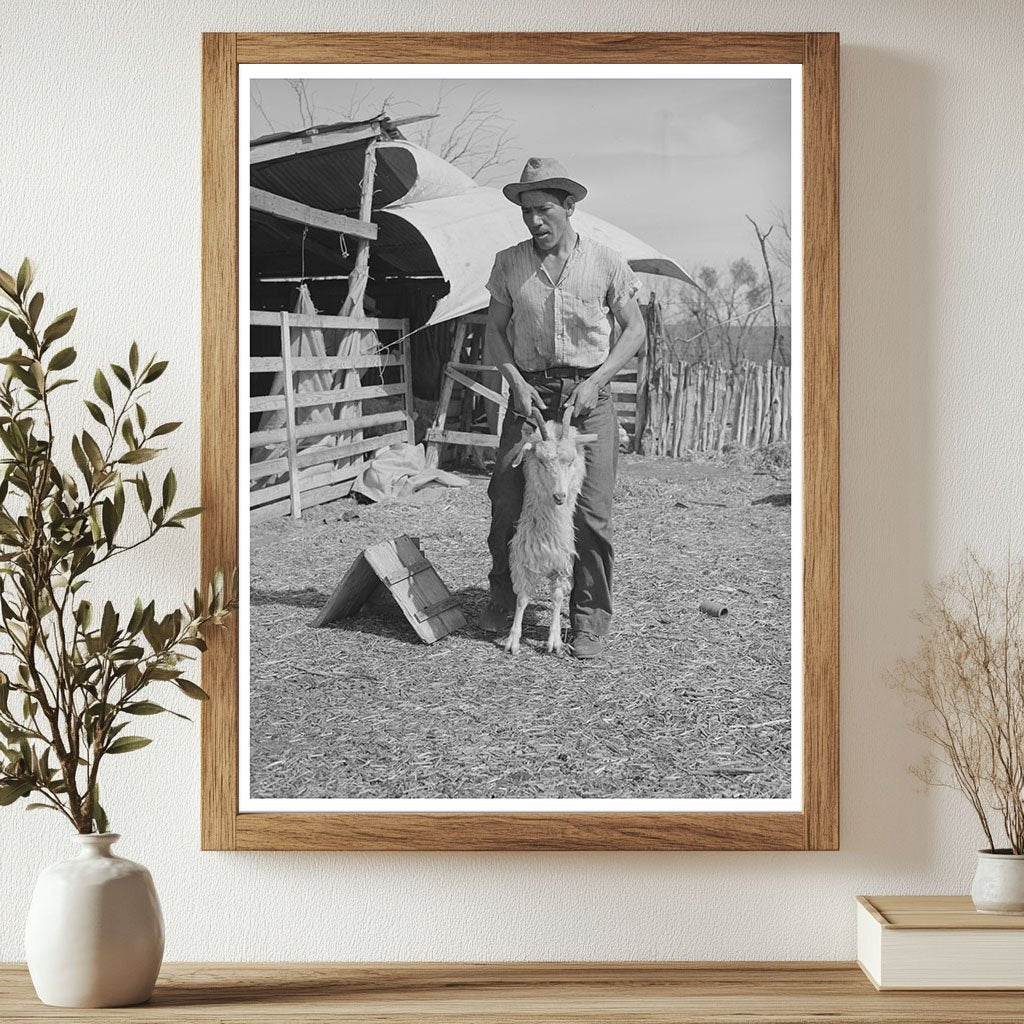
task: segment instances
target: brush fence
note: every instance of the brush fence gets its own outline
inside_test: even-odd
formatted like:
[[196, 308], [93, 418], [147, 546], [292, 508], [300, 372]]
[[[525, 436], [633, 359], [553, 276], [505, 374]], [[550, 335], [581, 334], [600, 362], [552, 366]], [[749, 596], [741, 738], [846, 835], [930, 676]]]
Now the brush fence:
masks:
[[[280, 355], [249, 358], [249, 374], [283, 374], [282, 392], [250, 397], [250, 415], [283, 411], [283, 426], [249, 432], [250, 461], [250, 522], [256, 523], [288, 515], [301, 519], [302, 510], [347, 495], [365, 462], [382, 449], [399, 442], [414, 442], [412, 384], [407, 320], [254, 311], [249, 315], [252, 326], [277, 326], [281, 334]], [[293, 331], [305, 328], [377, 332], [380, 347], [372, 353], [340, 356], [301, 356], [293, 354]], [[328, 388], [302, 386], [315, 374], [319, 383], [327, 373]], [[402, 340], [390, 344], [379, 335], [395, 334]]]
[[791, 367], [782, 365], [763, 365], [745, 361], [732, 368], [717, 362], [678, 363], [662, 365], [652, 379], [638, 383], [636, 370], [619, 374], [612, 384], [619, 421], [632, 441], [633, 449], [643, 454], [679, 457], [686, 452], [716, 452], [728, 445], [754, 450], [778, 441], [791, 440]]

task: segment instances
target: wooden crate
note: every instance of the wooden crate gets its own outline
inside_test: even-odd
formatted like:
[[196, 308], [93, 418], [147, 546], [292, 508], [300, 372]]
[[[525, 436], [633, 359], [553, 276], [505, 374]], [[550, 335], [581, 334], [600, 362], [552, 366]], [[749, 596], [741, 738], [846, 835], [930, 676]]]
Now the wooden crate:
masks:
[[467, 621], [457, 599], [453, 596], [421, 549], [416, 538], [403, 535], [398, 538], [373, 545], [363, 550], [335, 589], [325, 606], [311, 624], [318, 627], [355, 614], [382, 588], [393, 598], [419, 637], [426, 643], [432, 643], [465, 626]]

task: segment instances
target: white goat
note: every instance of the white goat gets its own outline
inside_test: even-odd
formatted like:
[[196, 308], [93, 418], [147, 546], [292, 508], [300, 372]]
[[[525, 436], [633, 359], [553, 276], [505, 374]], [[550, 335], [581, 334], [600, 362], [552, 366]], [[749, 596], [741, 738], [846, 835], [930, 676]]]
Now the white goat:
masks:
[[576, 554], [574, 513], [586, 470], [583, 446], [594, 437], [580, 434], [569, 422], [571, 409], [561, 424], [543, 421], [538, 414], [537, 425], [542, 429], [539, 438], [531, 423], [524, 423], [521, 441], [512, 464], [523, 465], [525, 480], [523, 507], [510, 547], [510, 572], [517, 601], [514, 619], [504, 647], [512, 655], [519, 653], [524, 612], [536, 587], [544, 577], [549, 581], [553, 609], [546, 651], [557, 653], [562, 649], [560, 618], [562, 606], [571, 585]]

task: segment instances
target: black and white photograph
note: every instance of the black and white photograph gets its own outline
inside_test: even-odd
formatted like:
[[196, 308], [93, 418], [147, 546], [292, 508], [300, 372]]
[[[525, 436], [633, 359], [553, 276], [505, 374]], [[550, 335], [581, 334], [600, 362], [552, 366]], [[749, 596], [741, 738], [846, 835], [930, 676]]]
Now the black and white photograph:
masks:
[[240, 315], [239, 386], [240, 527], [240, 810], [799, 810], [802, 638], [802, 297], [800, 68], [788, 65], [512, 66], [248, 66], [239, 81]]

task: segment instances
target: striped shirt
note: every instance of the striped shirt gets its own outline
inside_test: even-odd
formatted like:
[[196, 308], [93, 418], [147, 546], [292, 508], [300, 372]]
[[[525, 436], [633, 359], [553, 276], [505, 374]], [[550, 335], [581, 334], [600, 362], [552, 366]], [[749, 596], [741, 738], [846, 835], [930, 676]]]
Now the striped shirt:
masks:
[[614, 315], [640, 290], [641, 284], [620, 252], [580, 234], [558, 280], [553, 283], [536, 252], [532, 238], [498, 252], [486, 288], [494, 299], [513, 308], [507, 335], [518, 369], [528, 372], [563, 366], [590, 368], [602, 364], [609, 355]]

